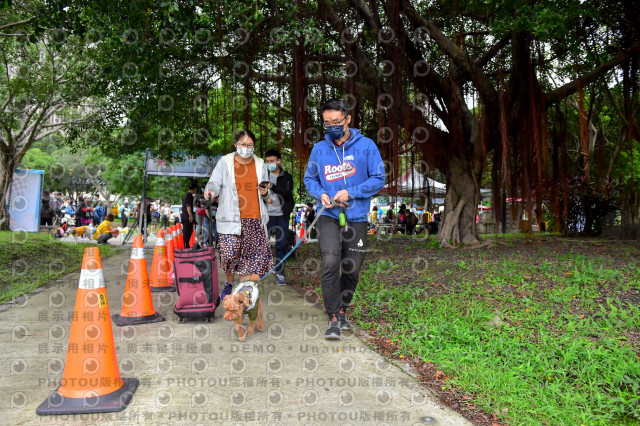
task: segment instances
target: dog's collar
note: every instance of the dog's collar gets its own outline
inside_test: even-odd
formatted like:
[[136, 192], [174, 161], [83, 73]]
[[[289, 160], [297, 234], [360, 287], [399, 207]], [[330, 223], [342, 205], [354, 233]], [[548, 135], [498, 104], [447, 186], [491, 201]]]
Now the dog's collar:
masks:
[[253, 281], [245, 281], [237, 284], [236, 287], [232, 289], [232, 295], [242, 292], [246, 294], [250, 301], [250, 305], [243, 310], [248, 311], [254, 308], [260, 296], [260, 285]]

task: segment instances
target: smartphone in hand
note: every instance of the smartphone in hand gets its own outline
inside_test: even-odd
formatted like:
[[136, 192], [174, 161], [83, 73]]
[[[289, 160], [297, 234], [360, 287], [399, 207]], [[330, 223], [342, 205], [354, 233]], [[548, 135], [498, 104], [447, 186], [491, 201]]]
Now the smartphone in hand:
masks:
[[270, 182], [268, 181], [263, 181], [258, 185], [263, 188], [269, 187], [268, 186]]

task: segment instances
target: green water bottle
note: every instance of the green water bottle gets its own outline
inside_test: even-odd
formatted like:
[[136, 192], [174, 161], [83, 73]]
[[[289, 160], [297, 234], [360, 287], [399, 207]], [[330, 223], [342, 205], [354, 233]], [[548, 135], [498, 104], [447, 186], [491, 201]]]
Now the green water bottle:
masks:
[[347, 219], [343, 208], [340, 212], [339, 215], [339, 223], [341, 227], [344, 227], [346, 224]]

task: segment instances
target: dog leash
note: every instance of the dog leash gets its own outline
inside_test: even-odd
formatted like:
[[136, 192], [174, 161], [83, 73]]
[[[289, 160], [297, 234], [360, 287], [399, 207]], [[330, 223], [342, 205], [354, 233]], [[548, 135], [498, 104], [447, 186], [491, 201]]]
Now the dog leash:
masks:
[[[323, 204], [321, 208], [301, 239], [274, 267], [261, 278], [256, 282], [259, 282], [263, 280], [275, 270], [298, 248], [300, 244], [306, 240], [311, 230], [315, 225], [317, 221], [322, 213], [327, 207], [331, 205], [335, 205], [338, 201], [334, 199], [333, 203]], [[346, 207], [350, 207], [348, 202], [338, 202]]]

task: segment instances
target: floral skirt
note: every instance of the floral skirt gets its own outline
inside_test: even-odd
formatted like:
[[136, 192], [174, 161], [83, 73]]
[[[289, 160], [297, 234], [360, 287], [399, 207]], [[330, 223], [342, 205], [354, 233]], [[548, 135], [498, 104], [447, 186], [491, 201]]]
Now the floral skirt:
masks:
[[219, 234], [219, 247], [221, 266], [225, 273], [235, 273], [239, 275], [264, 274], [268, 272], [273, 266], [272, 254], [270, 246], [265, 234], [261, 219], [248, 218], [246, 219], [241, 219], [241, 235], [227, 234]]

